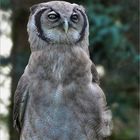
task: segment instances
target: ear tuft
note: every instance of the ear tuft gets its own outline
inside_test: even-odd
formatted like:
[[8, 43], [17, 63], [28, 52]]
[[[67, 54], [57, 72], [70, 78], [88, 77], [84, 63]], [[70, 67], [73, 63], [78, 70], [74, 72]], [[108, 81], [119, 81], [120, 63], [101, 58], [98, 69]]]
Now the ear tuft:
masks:
[[86, 10], [84, 6], [80, 5], [79, 4], [79, 9], [86, 13]]
[[74, 2], [73, 4], [75, 7], [76, 8], [84, 13], [86, 13], [86, 10], [84, 6], [75, 4]]
[[36, 4], [31, 7], [30, 8], [30, 12], [33, 14], [36, 10], [38, 6], [38, 4]]

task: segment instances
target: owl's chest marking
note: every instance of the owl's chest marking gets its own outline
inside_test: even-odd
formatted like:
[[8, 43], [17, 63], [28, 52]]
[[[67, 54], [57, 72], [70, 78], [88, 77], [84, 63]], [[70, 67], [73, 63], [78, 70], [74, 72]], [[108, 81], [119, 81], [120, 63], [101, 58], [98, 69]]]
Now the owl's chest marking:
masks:
[[58, 105], [62, 103], [62, 100], [63, 96], [62, 98], [63, 94], [63, 88], [61, 84], [59, 85], [58, 86], [54, 94], [53, 95], [53, 105], [58, 106], [60, 106]]
[[60, 80], [61, 80], [64, 73], [64, 64], [65, 66], [64, 62], [64, 58], [62, 57], [58, 57], [58, 58], [52, 66], [51, 70], [52, 69], [53, 76], [54, 74], [55, 79]]

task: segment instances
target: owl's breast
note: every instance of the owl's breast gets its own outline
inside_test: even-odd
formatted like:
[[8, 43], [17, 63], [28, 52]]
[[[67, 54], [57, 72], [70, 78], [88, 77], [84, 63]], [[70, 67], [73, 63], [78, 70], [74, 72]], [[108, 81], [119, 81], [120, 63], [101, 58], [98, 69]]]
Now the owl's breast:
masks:
[[88, 54], [83, 53], [77, 54], [70, 53], [69, 52], [64, 54], [59, 53], [54, 56], [54, 54], [52, 59], [48, 59], [48, 61], [44, 66], [44, 70], [46, 73], [46, 77], [47, 75], [49, 80], [50, 79], [55, 82], [57, 82], [56, 81], [60, 83], [69, 84], [74, 81], [79, 83], [81, 81], [82, 83], [82, 81], [86, 83], [91, 82], [92, 78], [91, 71], [91, 61], [87, 55]]
[[29, 63], [29, 75], [32, 77], [36, 77], [36, 79], [43, 79], [53, 81], [53, 83], [61, 83], [68, 84], [74, 81], [79, 83], [80, 82], [85, 81], [85, 83], [91, 82], [92, 80], [91, 69], [91, 65], [92, 63], [88, 55], [84, 50], [79, 48], [79, 47], [73, 49], [68, 51], [69, 50], [65, 50], [65, 52], [58, 50], [60, 49], [52, 50], [49, 52], [44, 51], [40, 51], [32, 53]]
[[65, 88], [62, 84], [56, 85], [54, 85], [50, 82], [46, 80], [47, 81], [41, 81], [37, 80], [33, 82], [30, 92], [30, 97], [28, 107], [26, 112], [25, 121], [25, 128], [29, 128], [26, 126], [30, 126], [32, 129], [28, 130], [24, 130], [24, 133], [30, 137], [34, 138], [34, 132], [30, 131], [33, 130], [37, 133], [39, 137], [36, 139], [49, 140], [55, 140], [53, 139], [62, 140], [86, 140], [86, 137], [76, 116], [73, 109], [71, 108], [70, 107], [72, 103], [71, 100], [66, 99], [66, 97], [68, 93]]

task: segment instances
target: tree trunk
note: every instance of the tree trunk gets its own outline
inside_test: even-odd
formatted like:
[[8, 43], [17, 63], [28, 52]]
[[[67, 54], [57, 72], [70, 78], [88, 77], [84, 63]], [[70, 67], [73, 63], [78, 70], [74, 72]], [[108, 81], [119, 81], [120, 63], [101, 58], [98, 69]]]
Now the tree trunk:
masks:
[[12, 19], [13, 23], [12, 28], [12, 35], [13, 47], [11, 53], [12, 70], [11, 73], [12, 82], [11, 83], [11, 100], [10, 111], [9, 130], [10, 136], [10, 140], [19, 140], [18, 134], [14, 128], [13, 127], [13, 108], [14, 94], [17, 84], [18, 81], [27, 63], [29, 55], [29, 45], [27, 40], [28, 34], [27, 36], [26, 26], [27, 22], [28, 12], [22, 9], [18, 9], [13, 11]]

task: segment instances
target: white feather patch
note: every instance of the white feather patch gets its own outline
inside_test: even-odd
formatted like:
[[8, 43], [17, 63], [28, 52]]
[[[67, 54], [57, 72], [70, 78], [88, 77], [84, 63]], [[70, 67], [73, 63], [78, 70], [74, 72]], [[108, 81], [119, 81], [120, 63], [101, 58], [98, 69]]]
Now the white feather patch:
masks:
[[59, 85], [58, 86], [54, 95], [54, 105], [58, 105], [62, 102], [63, 88], [61, 84]]

